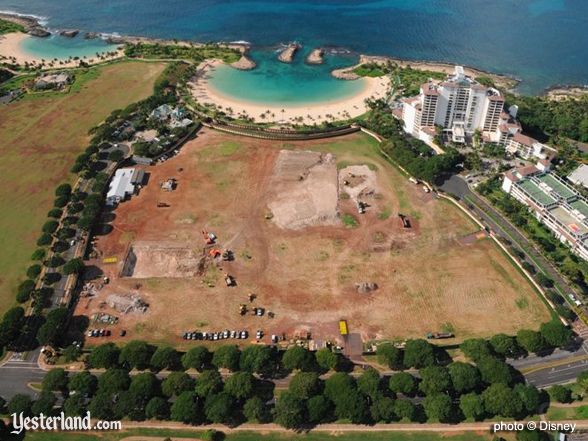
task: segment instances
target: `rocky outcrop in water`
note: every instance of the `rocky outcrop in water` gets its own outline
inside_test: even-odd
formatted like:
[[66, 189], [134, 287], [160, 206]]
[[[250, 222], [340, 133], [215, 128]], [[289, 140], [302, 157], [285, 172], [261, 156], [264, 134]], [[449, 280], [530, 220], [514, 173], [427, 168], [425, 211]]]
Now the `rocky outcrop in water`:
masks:
[[106, 40], [107, 43], [110, 44], [124, 44], [130, 39], [126, 39], [122, 37], [113, 36], [109, 36]]
[[47, 37], [51, 35], [38, 21], [35, 17], [29, 16], [12, 14], [8, 13], [0, 13], [0, 19], [12, 22], [20, 25], [24, 27], [25, 31], [29, 34], [38, 37]]
[[302, 46], [297, 43], [291, 43], [283, 50], [282, 50], [278, 56], [278, 60], [284, 63], [290, 63], [292, 62], [294, 57], [297, 52], [301, 47]]
[[324, 61], [323, 57], [325, 53], [324, 49], [320, 48], [316, 48], [311, 51], [311, 52], [306, 59], [307, 64], [322, 64]]
[[52, 34], [45, 29], [41, 27], [35, 27], [28, 30], [28, 34], [37, 37], [46, 38], [44, 37], [48, 37]]
[[62, 30], [60, 33], [60, 35], [68, 38], [72, 38], [76, 37], [79, 33], [81, 31], [77, 30]]

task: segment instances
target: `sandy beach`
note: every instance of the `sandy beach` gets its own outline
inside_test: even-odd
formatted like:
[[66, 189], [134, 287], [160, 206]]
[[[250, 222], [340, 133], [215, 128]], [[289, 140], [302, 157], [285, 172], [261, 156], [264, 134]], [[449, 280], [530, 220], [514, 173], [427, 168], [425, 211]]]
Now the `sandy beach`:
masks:
[[227, 108], [232, 109], [231, 116], [236, 117], [244, 114], [258, 122], [269, 122], [282, 123], [303, 122], [307, 124], [321, 123], [326, 121], [356, 117], [366, 112], [365, 98], [384, 98], [389, 88], [389, 79], [385, 77], [381, 78], [365, 78], [358, 80], [365, 83], [365, 87], [356, 95], [338, 100], [319, 103], [311, 103], [307, 105], [282, 105], [253, 103], [239, 100], [221, 93], [210, 85], [208, 80], [210, 72], [223, 63], [219, 61], [210, 61], [200, 65], [198, 75], [190, 84], [194, 97], [202, 104], [210, 104], [215, 105], [225, 112]]
[[[29, 54], [22, 49], [22, 44], [26, 39], [35, 38], [24, 33], [11, 33], [0, 36], [0, 60], [5, 60], [19, 64], [42, 64], [42, 59]], [[73, 60], [65, 59], [57, 61], [45, 59], [45, 67], [66, 68], [77, 67], [80, 60]], [[82, 59], [89, 64], [95, 64], [109, 60], [119, 58], [123, 56], [123, 51], [120, 47], [114, 56], [105, 55], [101, 60], [95, 56]]]

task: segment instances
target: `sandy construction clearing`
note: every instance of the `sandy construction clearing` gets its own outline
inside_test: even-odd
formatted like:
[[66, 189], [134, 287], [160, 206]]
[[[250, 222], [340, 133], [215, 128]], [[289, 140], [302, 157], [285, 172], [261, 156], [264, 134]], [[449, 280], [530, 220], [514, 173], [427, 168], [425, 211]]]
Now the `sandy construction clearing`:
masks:
[[[484, 234], [474, 235], [479, 229], [453, 206], [410, 183], [378, 155], [374, 141], [363, 135], [293, 144], [239, 138], [204, 130], [172, 159], [150, 168], [150, 182], [139, 194], [116, 208], [111, 234], [97, 237], [98, 258], [94, 261], [112, 280], [94, 300], [81, 299], [76, 314], [90, 315], [98, 311], [108, 312], [101, 302], [110, 293], [139, 293], [149, 306], [149, 313], [122, 317], [120, 325], [128, 331], [128, 337], [187, 346], [180, 336], [183, 331], [262, 330], [268, 335], [285, 333], [289, 336], [309, 330], [317, 340], [337, 338], [339, 319], [346, 318], [351, 332], [360, 334], [363, 339], [421, 337], [427, 332], [451, 329], [459, 339], [515, 331], [523, 327], [535, 328], [550, 315], [524, 278]], [[276, 167], [285, 149], [312, 169], [317, 159], [332, 153], [336, 165], [330, 168], [334, 188], [316, 188], [313, 192], [337, 192], [340, 196], [336, 209], [342, 220], [333, 225], [316, 225], [298, 229], [282, 228], [276, 221], [276, 209], [269, 210], [281, 188], [297, 198], [295, 188], [308, 182], [310, 174], [299, 182], [297, 168], [276, 183]], [[233, 250], [235, 261], [209, 260], [204, 270], [194, 277], [163, 277], [176, 269], [156, 262], [143, 275], [160, 277], [117, 277], [129, 246], [146, 241], [180, 244], [187, 250], [203, 250], [203, 229], [219, 236], [216, 246]], [[158, 183], [172, 177], [178, 181], [174, 192], [160, 190]], [[366, 294], [357, 292], [356, 283], [376, 283], [379, 289]], [[252, 307], [261, 307], [276, 314], [274, 318], [253, 316]], [[236, 287], [227, 287], [223, 281], [225, 272], [236, 278]], [[355, 197], [367, 203], [366, 214], [359, 214]], [[408, 215], [413, 228], [404, 228], [398, 214]], [[103, 257], [118, 257], [119, 264], [102, 265]], [[245, 316], [238, 314], [241, 303], [249, 309]], [[257, 294], [251, 303], [248, 298], [251, 293]], [[169, 205], [158, 209], [158, 202]], [[187, 266], [196, 266], [194, 258]], [[275, 217], [267, 219], [270, 210]]]
[[308, 151], [295, 151], [281, 150], [278, 156], [272, 178], [273, 195], [268, 205], [275, 224], [282, 228], [298, 229], [310, 226], [339, 224], [338, 207], [337, 170], [334, 155]]
[[193, 277], [197, 275], [203, 253], [193, 249], [187, 248], [184, 243], [174, 243], [150, 242], [140, 241], [132, 244], [125, 259], [123, 268], [121, 272], [121, 277], [149, 278], [152, 277], [167, 277], [174, 278]]

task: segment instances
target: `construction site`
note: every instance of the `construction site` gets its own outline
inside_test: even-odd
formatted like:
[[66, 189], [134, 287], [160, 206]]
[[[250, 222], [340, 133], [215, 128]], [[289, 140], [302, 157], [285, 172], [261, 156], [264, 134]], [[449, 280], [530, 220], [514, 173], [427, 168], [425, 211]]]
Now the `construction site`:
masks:
[[107, 324], [112, 331], [108, 339], [137, 338], [189, 348], [192, 339], [213, 340], [240, 338], [268, 343], [283, 339], [309, 339], [318, 347], [328, 341], [344, 344], [340, 323], [344, 319], [346, 332], [360, 342], [417, 337], [449, 333], [459, 340], [501, 332], [512, 333], [521, 328], [536, 328], [550, 317], [547, 309], [524, 277], [480, 228], [455, 206], [409, 180], [379, 155], [376, 142], [361, 133], [331, 140], [285, 143], [236, 137], [204, 129], [170, 160], [148, 168], [151, 179], [139, 194], [111, 211], [111, 232], [94, 237], [89, 264], [98, 267], [107, 283], [79, 298], [75, 315], [117, 317]]

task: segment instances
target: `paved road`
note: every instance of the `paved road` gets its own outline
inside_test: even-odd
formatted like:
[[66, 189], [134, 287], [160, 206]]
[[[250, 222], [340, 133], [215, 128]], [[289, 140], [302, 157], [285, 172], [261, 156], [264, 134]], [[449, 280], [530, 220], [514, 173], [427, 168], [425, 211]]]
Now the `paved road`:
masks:
[[544, 369], [534, 372], [530, 372], [525, 375], [527, 382], [536, 386], [542, 388], [558, 384], [563, 384], [573, 382], [581, 372], [588, 370], [588, 360], [584, 359], [554, 367]]
[[[27, 386], [28, 383], [37, 382], [41, 382], [46, 373], [37, 366], [37, 354], [29, 352], [29, 356], [25, 359], [12, 359], [0, 368], [0, 396], [7, 400], [17, 394], [28, 394], [35, 398], [37, 394]], [[15, 357], [20, 358], [17, 354]]]
[[[455, 174], [441, 186], [442, 190], [457, 197], [461, 200], [474, 203], [474, 207], [471, 211], [484, 221], [497, 235], [501, 236], [510, 241], [522, 251], [531, 257], [530, 260], [538, 263], [540, 267], [546, 271], [548, 276], [554, 280], [558, 286], [565, 290], [561, 293], [568, 302], [567, 293], [575, 291], [561, 276], [551, 263], [539, 252], [532, 242], [528, 239], [497, 210], [471, 191], [466, 181]], [[500, 220], [498, 224], [496, 220]]]

